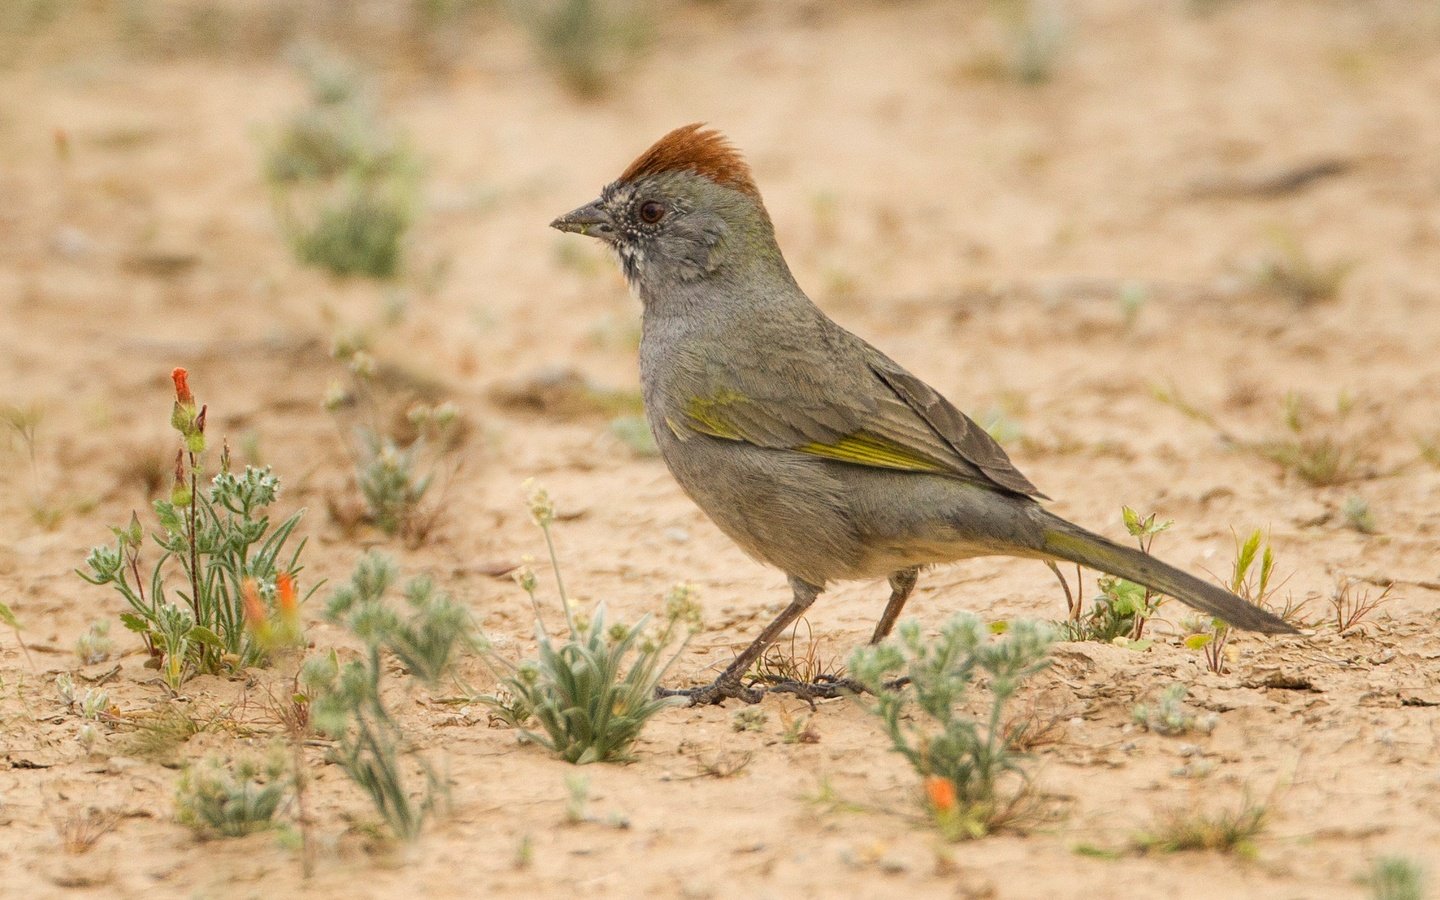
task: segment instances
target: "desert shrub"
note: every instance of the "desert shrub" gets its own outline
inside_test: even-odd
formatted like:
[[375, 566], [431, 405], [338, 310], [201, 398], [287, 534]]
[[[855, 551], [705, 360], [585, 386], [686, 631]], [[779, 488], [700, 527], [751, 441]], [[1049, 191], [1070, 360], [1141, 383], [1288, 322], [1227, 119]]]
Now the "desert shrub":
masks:
[[[473, 639], [473, 627], [468, 611], [423, 577], [410, 580], [405, 587], [403, 612], [386, 598], [398, 575], [393, 564], [381, 555], [369, 554], [358, 563], [349, 583], [335, 590], [327, 604], [326, 619], [346, 627], [364, 646], [361, 658], [341, 665], [335, 652], [308, 660], [300, 674], [301, 687], [310, 703], [313, 727], [336, 740], [333, 758], [370, 799], [395, 836], [408, 840], [417, 837], [428, 817], [445, 798], [445, 783], [426, 759], [410, 751], [402, 727], [382, 699], [383, 653], [392, 654], [411, 674], [430, 686], [439, 683]], [[426, 785], [418, 800], [407, 790], [403, 759], [412, 758], [421, 770]]]
[[653, 25], [641, 8], [608, 0], [508, 0], [506, 7], [512, 17], [528, 34], [539, 58], [571, 92], [580, 97], [594, 98], [604, 94], [617, 74], [646, 44]]
[[[895, 639], [858, 650], [848, 666], [853, 676], [876, 698], [869, 709], [880, 719], [895, 751], [903, 755], [922, 779], [928, 812], [947, 839], [977, 838], [1016, 822], [1034, 810], [1034, 797], [1018, 735], [1004, 727], [1005, 706], [1026, 679], [1045, 667], [1052, 634], [1046, 626], [1024, 621], [1013, 623], [995, 640], [977, 618], [962, 614], [950, 620], [932, 642], [923, 640], [917, 622], [902, 622]], [[982, 721], [974, 718], [961, 707], [972, 694], [985, 694], [989, 713]]]
[[[689, 586], [676, 586], [667, 597], [663, 621], [655, 631], [648, 630], [649, 615], [632, 626], [619, 623], [607, 626], [603, 601], [588, 619], [573, 613], [560, 573], [551, 527], [554, 517], [554, 506], [544, 489], [534, 487], [530, 494], [531, 515], [544, 534], [566, 622], [564, 638], [552, 637], [540, 616], [536, 575], [527, 567], [516, 576], [535, 608], [538, 658], [516, 664], [490, 651], [485, 655], [499, 675], [507, 696], [483, 697], [503, 719], [527, 737], [571, 763], [581, 764], [625, 759], [647, 721], [660, 711], [678, 702], [675, 698], [657, 698], [656, 689], [662, 676], [699, 626], [699, 610]], [[532, 718], [539, 728], [527, 727]]]
[[263, 759], [247, 755], [231, 761], [209, 758], [184, 770], [176, 789], [176, 807], [178, 820], [204, 835], [236, 837], [273, 827], [275, 815], [290, 792], [285, 753], [277, 750]]
[[268, 140], [263, 167], [273, 192], [277, 217], [298, 261], [327, 270], [336, 275], [389, 279], [403, 269], [405, 237], [413, 223], [420, 166], [411, 151], [380, 119], [358, 73], [343, 63], [317, 56], [307, 59], [303, 68], [310, 85], [310, 105], [294, 113]]

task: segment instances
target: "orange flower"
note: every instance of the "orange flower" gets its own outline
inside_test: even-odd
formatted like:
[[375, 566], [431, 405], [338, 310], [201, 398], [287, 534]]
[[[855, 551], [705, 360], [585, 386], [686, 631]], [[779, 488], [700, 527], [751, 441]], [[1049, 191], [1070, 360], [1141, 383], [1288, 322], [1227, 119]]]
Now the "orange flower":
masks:
[[954, 809], [957, 801], [954, 784], [948, 779], [937, 775], [931, 775], [924, 780], [924, 787], [927, 798], [931, 806], [936, 812], [945, 813]]
[[245, 618], [248, 627], [254, 631], [259, 632], [267, 625], [265, 608], [259, 594], [258, 586], [254, 578], [246, 578], [242, 583], [242, 601]]
[[281, 572], [276, 576], [277, 599], [277, 605], [282, 618], [288, 622], [293, 622], [298, 613], [298, 603], [293, 576], [287, 572]]
[[185, 406], [193, 406], [194, 398], [187, 384], [188, 372], [182, 367], [177, 367], [172, 370], [171, 376], [175, 386], [177, 402]]

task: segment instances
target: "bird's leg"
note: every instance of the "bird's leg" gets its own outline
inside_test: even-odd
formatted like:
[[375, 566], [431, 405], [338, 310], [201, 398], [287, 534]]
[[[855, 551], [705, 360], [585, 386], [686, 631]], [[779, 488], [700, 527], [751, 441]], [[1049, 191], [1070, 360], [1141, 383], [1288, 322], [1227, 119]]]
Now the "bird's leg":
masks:
[[1058, 579], [1061, 585], [1067, 601], [1067, 611], [1071, 622], [1078, 621], [1081, 614], [1080, 603], [1072, 592], [1067, 579], [1061, 572], [1054, 560], [1046, 559], [1044, 563]]
[[764, 630], [721, 674], [712, 684], [693, 689], [671, 690], [657, 687], [657, 696], [683, 696], [689, 698], [691, 706], [722, 703], [726, 698], [737, 698], [749, 703], [757, 703], [764, 692], [745, 688], [740, 681], [759, 656], [815, 601], [822, 589], [791, 575], [790, 582], [793, 594], [792, 602]]
[[885, 609], [874, 630], [870, 643], [877, 644], [889, 635], [918, 580], [919, 568], [913, 567], [898, 571], [890, 576], [889, 581], [892, 591]]
[[[893, 573], [889, 580], [892, 590], [889, 600], [869, 643], [875, 644], [887, 637], [893, 628], [918, 580], [919, 568], [913, 567]], [[861, 683], [852, 678], [844, 677], [823, 677], [815, 683], [804, 683], [793, 681], [782, 682], [773, 686], [769, 690], [776, 693], [791, 693], [805, 700], [826, 699], [852, 693], [859, 694], [868, 691]], [[908, 683], [908, 678], [901, 678], [886, 684], [887, 688], [898, 689]]]

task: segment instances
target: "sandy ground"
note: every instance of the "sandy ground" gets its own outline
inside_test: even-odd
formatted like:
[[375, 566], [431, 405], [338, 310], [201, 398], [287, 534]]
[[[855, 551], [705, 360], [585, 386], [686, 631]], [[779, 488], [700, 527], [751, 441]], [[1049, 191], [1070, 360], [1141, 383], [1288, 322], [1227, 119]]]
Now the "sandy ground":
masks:
[[[1425, 859], [1440, 879], [1440, 469], [1421, 460], [1419, 443], [1440, 436], [1440, 17], [1423, 2], [1068, 2], [1068, 35], [1052, 81], [1028, 87], [986, 73], [999, 31], [982, 6], [921, 3], [697, 3], [665, 8], [652, 46], [603, 101], [573, 100], [535, 61], [522, 32], [483, 15], [442, 71], [391, 59], [377, 72], [387, 109], [426, 160], [426, 207], [412, 244], [414, 268], [449, 264], [436, 289], [411, 291], [408, 317], [378, 334], [377, 357], [438, 384], [472, 425], [438, 527], [418, 548], [338, 525], [325, 508], [348, 488], [349, 463], [321, 397], [338, 371], [327, 350], [336, 335], [378, 322], [382, 291], [298, 268], [276, 230], [256, 138], [302, 101], [302, 85], [275, 49], [145, 56], [97, 25], [39, 36], [0, 73], [0, 402], [42, 409], [33, 465], [19, 436], [0, 434], [0, 596], [22, 621], [28, 652], [0, 632], [0, 865], [5, 896], [608, 896], [1349, 897], [1377, 855]], [[372, 544], [461, 598], [495, 640], [519, 655], [531, 648], [530, 606], [510, 580], [486, 573], [544, 551], [518, 485], [534, 475], [558, 498], [560, 552], [576, 594], [633, 620], [679, 579], [698, 585], [709, 625], [670, 676], [679, 683], [706, 680], [787, 600], [783, 577], [746, 559], [683, 496], [658, 461], [635, 456], [597, 416], [531, 414], [494, 401], [496, 388], [562, 366], [613, 389], [634, 390], [636, 305], [598, 246], [570, 246], [545, 223], [587, 199], [665, 129], [702, 118], [722, 128], [748, 153], [796, 277], [828, 311], [979, 416], [1003, 413], [1014, 460], [1064, 515], [1117, 535], [1122, 502], [1177, 520], [1156, 550], [1193, 570], [1225, 571], [1236, 532], [1268, 528], [1288, 591], [1319, 615], [1342, 577], [1394, 584], [1393, 597], [1358, 630], [1293, 639], [1238, 638], [1228, 674], [1212, 675], [1162, 621], [1150, 651], [1065, 643], [1027, 698], [1064, 724], [1062, 740], [1038, 751], [1038, 783], [1054, 814], [1029, 831], [948, 847], [920, 819], [915, 778], [862, 709], [848, 701], [823, 702], [810, 720], [817, 743], [783, 744], [783, 721], [810, 713], [795, 699], [767, 698], [764, 732], [733, 733], [730, 709], [668, 710], [644, 733], [633, 764], [588, 766], [591, 813], [629, 824], [565, 824], [568, 766], [487, 721], [485, 711], [421, 691], [393, 693], [416, 742], [449, 770], [454, 809], [410, 847], [378, 851], [364, 838], [367, 802], [312, 748], [318, 873], [306, 884], [294, 853], [267, 835], [202, 843], [173, 819], [174, 768], [133, 755], [123, 722], [108, 726], [89, 754], [52, 684], [56, 673], [101, 676], [123, 718], [167, 706], [228, 710], [250, 733], [205, 732], [180, 747], [180, 761], [267, 742], [261, 696], [284, 672], [195, 678], [172, 700], [117, 622], [114, 659], [82, 667], [71, 648], [91, 622], [116, 618], [119, 599], [72, 574], [89, 548], [148, 501], [138, 470], [171, 454], [169, 370], [185, 365], [218, 433], [286, 480], [280, 512], [307, 507], [308, 577], [341, 579]], [[928, 573], [909, 611], [931, 630], [962, 608], [990, 619], [1063, 615], [1053, 577], [1035, 563], [980, 559]], [[1154, 398], [1168, 384], [1243, 441], [1281, 438], [1284, 396], [1349, 415], [1311, 426], [1357, 450], [1353, 481], [1317, 488]], [[1235, 809], [1246, 797], [1268, 808], [1254, 859], [1208, 853], [1091, 858], [1077, 846], [1115, 847], [1169, 809]], [[885, 585], [847, 583], [827, 593], [808, 619], [824, 654], [842, 657], [869, 634]], [[1288, 240], [1316, 263], [1350, 265], [1335, 298], [1299, 306], [1254, 275]], [[1131, 708], [1175, 681], [1190, 685], [1190, 707], [1219, 714], [1214, 733], [1164, 738], [1131, 725]], [[92, 807], [120, 816], [87, 854], [65, 853], [56, 823]], [[1296, 185], [1274, 179], [1327, 160], [1342, 171]], [[308, 635], [318, 650], [344, 641], [310, 609]], [[1374, 534], [1346, 524], [1352, 497], [1369, 503]], [[752, 760], [728, 779], [701, 773], [741, 753]]]

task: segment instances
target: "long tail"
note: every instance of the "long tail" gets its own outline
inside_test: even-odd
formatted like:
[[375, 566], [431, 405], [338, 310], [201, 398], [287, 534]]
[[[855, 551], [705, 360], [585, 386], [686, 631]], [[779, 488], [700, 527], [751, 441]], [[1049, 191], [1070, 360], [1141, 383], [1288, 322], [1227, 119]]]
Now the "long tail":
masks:
[[1047, 515], [1043, 538], [1043, 549], [1048, 555], [1073, 562], [1129, 580], [1174, 598], [1198, 610], [1220, 618], [1237, 628], [1264, 633], [1298, 633], [1296, 628], [1274, 615], [1221, 588], [1182, 571], [1136, 549], [1119, 544], [1052, 515]]

